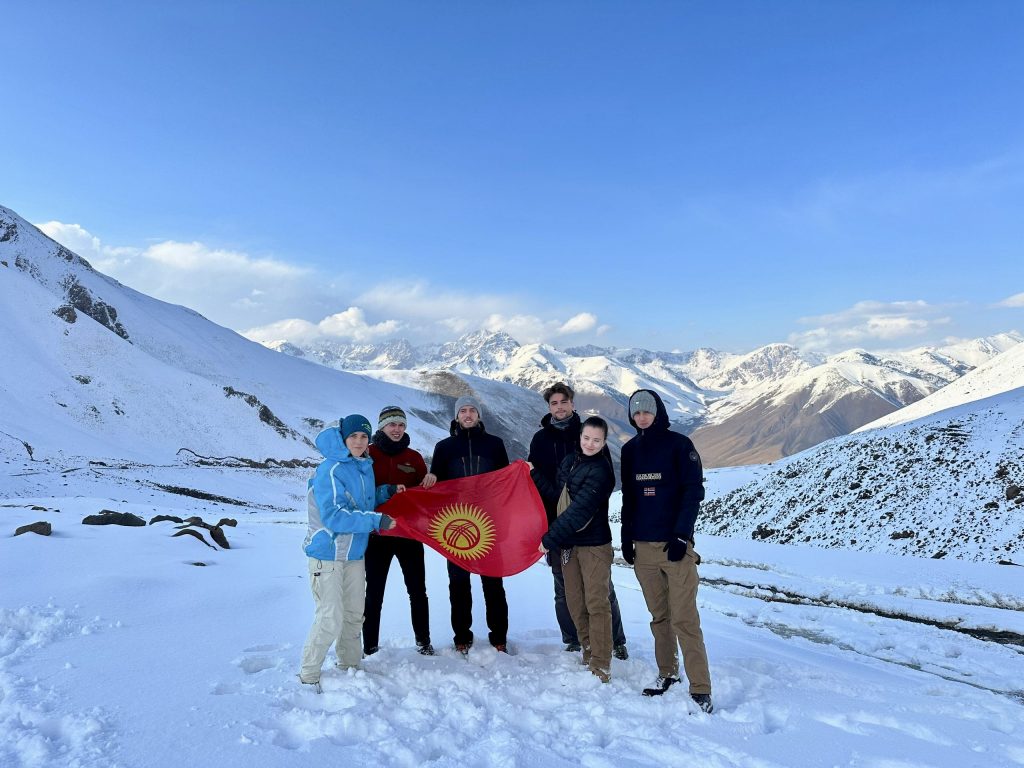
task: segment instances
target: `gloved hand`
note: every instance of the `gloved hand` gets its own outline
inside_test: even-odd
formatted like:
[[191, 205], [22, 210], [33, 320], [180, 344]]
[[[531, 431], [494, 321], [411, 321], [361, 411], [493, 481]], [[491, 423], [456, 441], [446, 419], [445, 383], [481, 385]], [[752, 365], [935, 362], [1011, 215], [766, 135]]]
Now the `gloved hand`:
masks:
[[667, 553], [667, 557], [670, 562], [679, 562], [684, 558], [687, 548], [687, 542], [677, 536], [667, 543], [663, 549]]
[[621, 549], [623, 558], [627, 564], [633, 565], [635, 561], [635, 548], [633, 540], [623, 540], [622, 542]]
[[389, 530], [395, 527], [395, 520], [388, 515], [382, 513], [379, 528], [379, 530]]

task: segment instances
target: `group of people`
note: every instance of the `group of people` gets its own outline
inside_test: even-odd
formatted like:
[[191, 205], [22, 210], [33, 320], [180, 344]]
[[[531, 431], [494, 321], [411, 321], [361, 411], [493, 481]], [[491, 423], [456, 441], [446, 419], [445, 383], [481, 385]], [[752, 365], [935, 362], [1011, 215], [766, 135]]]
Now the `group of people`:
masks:
[[[365, 417], [354, 413], [320, 432], [315, 443], [325, 458], [308, 482], [309, 527], [304, 545], [315, 606], [315, 618], [303, 650], [299, 681], [319, 689], [320, 672], [330, 645], [335, 642], [338, 668], [357, 668], [362, 657], [378, 652], [381, 609], [391, 560], [398, 559], [408, 592], [415, 643], [420, 654], [432, 655], [423, 543], [403, 537], [369, 535], [395, 526], [389, 515], [373, 511], [397, 492], [501, 469], [510, 463], [503, 440], [485, 431], [480, 401], [467, 395], [456, 400], [449, 436], [435, 445], [429, 470], [420, 454], [409, 447], [406, 413], [395, 405], [382, 409], [375, 432]], [[680, 681], [677, 647], [681, 649], [690, 695], [703, 712], [712, 712], [710, 674], [696, 601], [700, 557], [694, 549], [693, 530], [704, 493], [701, 460], [690, 439], [669, 429], [668, 413], [656, 391], [641, 389], [631, 395], [626, 413], [636, 433], [621, 449], [621, 554], [634, 569], [650, 613], [658, 679], [642, 693], [658, 696]], [[559, 382], [543, 392], [549, 411], [531, 442], [527, 462], [548, 516], [548, 529], [538, 546], [552, 570], [556, 617], [566, 651], [582, 653], [582, 661], [603, 683], [610, 680], [612, 658], [627, 659], [628, 651], [610, 569], [614, 558], [608, 508], [615, 481], [606, 421], [596, 415], [582, 420], [575, 410], [573, 389]], [[447, 564], [454, 648], [465, 655], [474, 643], [470, 573], [449, 560]], [[481, 576], [489, 643], [497, 652], [508, 652], [508, 606], [502, 578]]]

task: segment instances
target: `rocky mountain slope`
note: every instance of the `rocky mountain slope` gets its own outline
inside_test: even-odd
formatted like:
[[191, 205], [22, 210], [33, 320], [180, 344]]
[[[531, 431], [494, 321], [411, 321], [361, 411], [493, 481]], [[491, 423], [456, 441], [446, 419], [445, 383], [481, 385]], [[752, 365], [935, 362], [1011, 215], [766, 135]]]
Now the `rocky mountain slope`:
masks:
[[754, 538], [780, 543], [850, 548], [927, 557], [950, 557], [994, 561], [1024, 562], [1024, 400], [1024, 345], [1018, 345], [935, 393], [848, 436], [837, 438], [780, 462], [777, 470], [704, 505], [699, 526], [701, 532]]

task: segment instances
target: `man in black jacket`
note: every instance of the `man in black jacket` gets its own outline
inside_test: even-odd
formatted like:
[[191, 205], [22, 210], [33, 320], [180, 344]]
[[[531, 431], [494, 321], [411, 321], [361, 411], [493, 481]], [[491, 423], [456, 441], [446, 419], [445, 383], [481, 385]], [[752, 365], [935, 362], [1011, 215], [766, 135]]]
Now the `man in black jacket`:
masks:
[[[481, 417], [482, 409], [475, 397], [463, 396], [455, 402], [455, 419], [451, 422], [450, 435], [435, 446], [430, 471], [441, 481], [472, 476], [504, 468], [509, 464], [506, 448], [501, 439], [486, 432]], [[473, 643], [472, 620], [472, 592], [469, 572], [448, 560], [449, 588], [454, 645], [459, 652], [466, 654]], [[490, 644], [498, 651], [507, 653], [508, 608], [502, 578], [481, 576]]]
[[[541, 428], [532, 438], [527, 461], [532, 464], [532, 473], [538, 488], [544, 480], [551, 486], [555, 485], [559, 468], [564, 458], [575, 453], [580, 444], [580, 419], [574, 408], [574, 390], [565, 383], [559, 382], [544, 390], [543, 394], [550, 412], [542, 418]], [[560, 550], [551, 550], [546, 557], [552, 569], [556, 617], [566, 651], [575, 652], [581, 649], [576, 629], [566, 602]], [[609, 597], [611, 605], [613, 630], [614, 656], [622, 661], [629, 657], [618, 603], [613, 583], [610, 583]], [[556, 515], [557, 493], [554, 498], [546, 498], [541, 493], [550, 526]]]
[[703, 473], [699, 455], [689, 438], [669, 430], [667, 410], [656, 392], [642, 388], [631, 395], [628, 406], [629, 420], [638, 433], [623, 446], [621, 457], [622, 487], [621, 541], [623, 557], [629, 563], [635, 563], [634, 570], [652, 617], [651, 626], [659, 675], [654, 685], [644, 690], [644, 695], [660, 695], [679, 680], [677, 645], [681, 648], [691, 697], [704, 712], [712, 712], [710, 673], [696, 601], [699, 557], [694, 550], [693, 533], [700, 502], [704, 498]]

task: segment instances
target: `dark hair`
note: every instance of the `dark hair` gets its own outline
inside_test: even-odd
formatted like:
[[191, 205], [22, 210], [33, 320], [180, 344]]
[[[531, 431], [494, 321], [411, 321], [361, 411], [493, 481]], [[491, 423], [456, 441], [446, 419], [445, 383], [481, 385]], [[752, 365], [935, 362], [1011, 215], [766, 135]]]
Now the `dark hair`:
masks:
[[598, 428], [603, 431], [605, 439], [607, 439], [608, 433], [608, 424], [604, 419], [598, 416], [590, 416], [581, 424], [581, 434], [583, 428], [590, 427]]
[[574, 399], [574, 390], [563, 382], [557, 382], [543, 391], [543, 396], [546, 402], [549, 402], [552, 396], [556, 394], [561, 394], [567, 397], [568, 400], [573, 401]]

